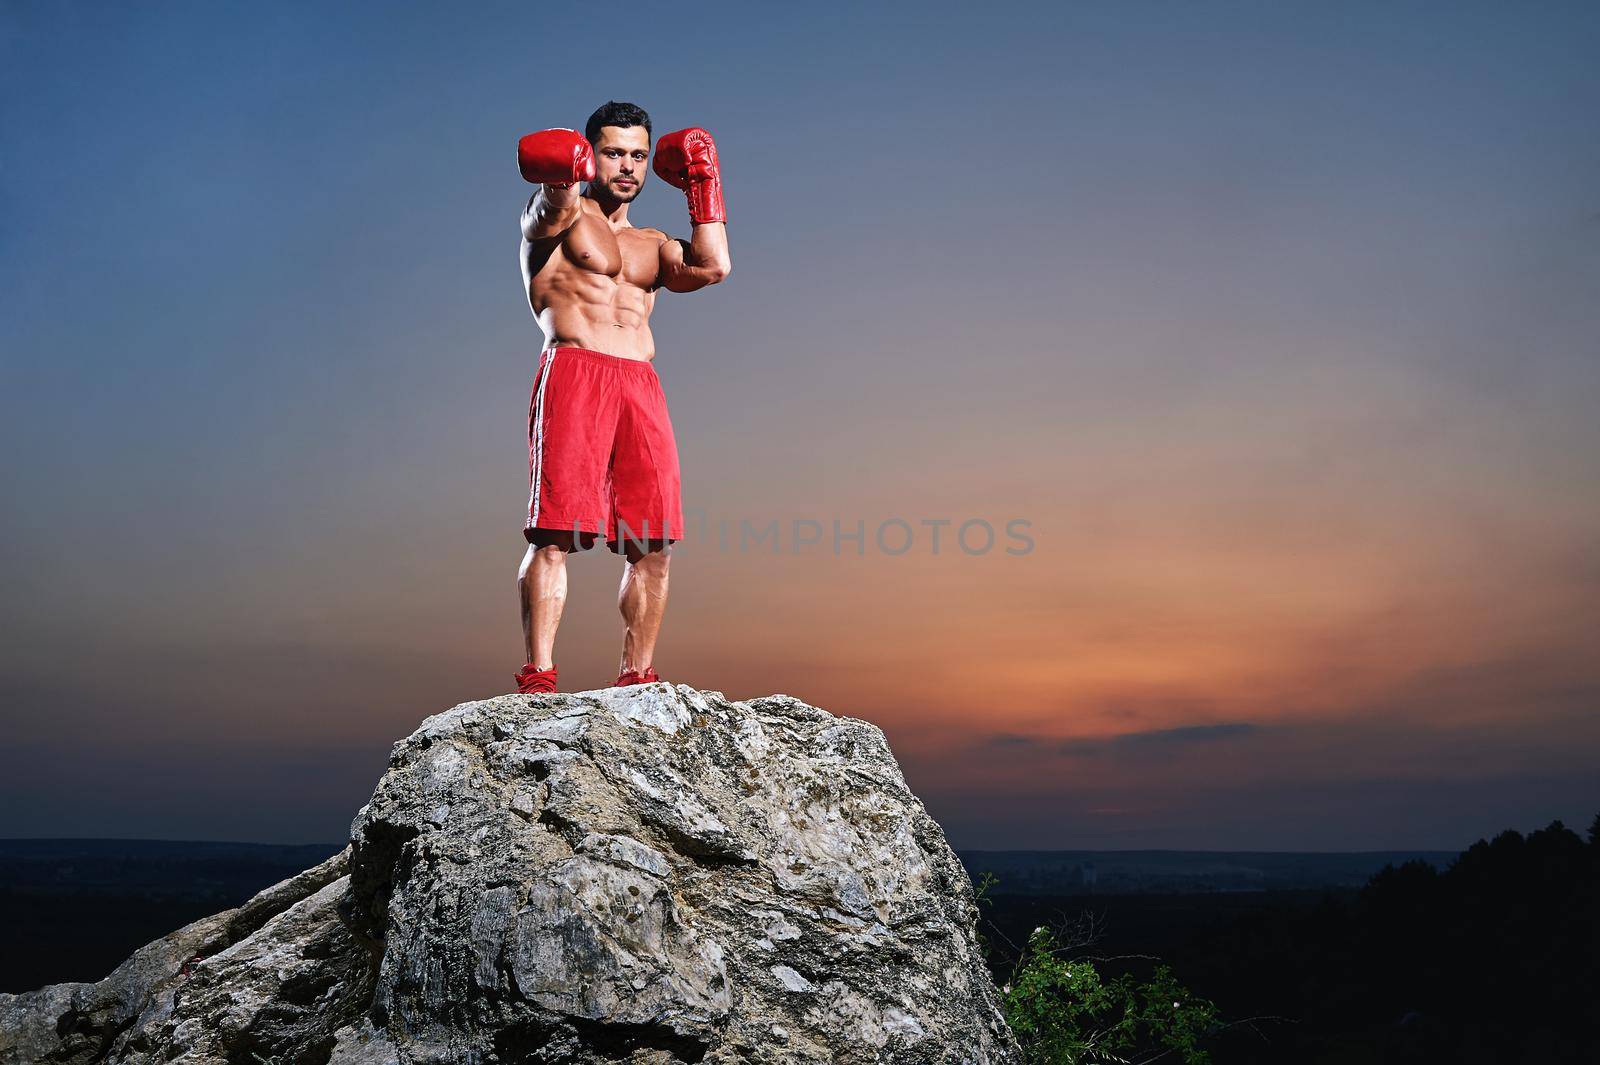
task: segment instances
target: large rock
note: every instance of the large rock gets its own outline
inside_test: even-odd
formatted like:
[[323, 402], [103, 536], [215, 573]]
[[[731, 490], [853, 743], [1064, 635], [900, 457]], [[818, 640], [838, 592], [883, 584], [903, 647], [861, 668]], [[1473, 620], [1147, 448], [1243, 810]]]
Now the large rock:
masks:
[[353, 823], [348, 851], [247, 903], [148, 946], [100, 985], [62, 985], [0, 1000], [0, 1064], [112, 1062], [479, 1065], [525, 1062], [821, 1062], [994, 1063], [1021, 1060], [976, 943], [973, 887], [939, 828], [908, 789], [879, 728], [780, 696], [738, 702], [683, 686], [660, 684], [566, 695], [510, 696], [463, 704], [430, 719], [394, 749], [388, 770]]

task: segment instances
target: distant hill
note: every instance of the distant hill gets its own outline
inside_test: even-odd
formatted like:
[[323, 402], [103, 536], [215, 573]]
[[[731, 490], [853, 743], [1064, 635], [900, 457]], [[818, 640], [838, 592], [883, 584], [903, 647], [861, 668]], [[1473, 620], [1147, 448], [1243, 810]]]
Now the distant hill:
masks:
[[343, 848], [341, 843], [283, 846], [241, 843], [97, 839], [0, 839], [0, 992], [22, 992], [55, 982], [100, 979], [139, 947], [194, 920], [237, 906], [256, 892], [323, 861]]
[[991, 895], [1168, 894], [1207, 892], [1252, 892], [1360, 886], [1386, 865], [1418, 859], [1442, 869], [1458, 856], [1456, 851], [1284, 852], [1187, 851], [1183, 850], [1112, 850], [1090, 851], [965, 850], [956, 852], [976, 885], [985, 871], [993, 872], [998, 881], [988, 890]]
[[[1204, 891], [1257, 891], [1360, 886], [1385, 866], [1418, 858], [1442, 869], [1459, 854], [1455, 851], [1277, 852], [1158, 850], [964, 850], [956, 852], [976, 882], [985, 870], [1000, 878], [990, 893], [1034, 895], [1181, 893]], [[343, 843], [292, 845], [214, 842], [99, 839], [0, 839], [0, 891], [61, 895], [106, 894], [161, 899], [241, 899], [269, 884], [314, 865], [342, 849]]]
[[[238, 905], [259, 890], [320, 863], [343, 848], [343, 842], [299, 845], [106, 839], [0, 839], [0, 992], [20, 992], [59, 981], [99, 979], [141, 945], [192, 921]], [[1418, 857], [1441, 868], [1458, 855], [1445, 851], [1390, 851], [1347, 853], [1179, 851], [968, 851], [957, 852], [976, 884], [987, 869], [999, 877], [991, 896], [1162, 895], [1359, 886], [1385, 865]]]
[[150, 898], [244, 898], [270, 883], [317, 864], [343, 848], [345, 843], [278, 845], [246, 843], [108, 839], [0, 839], [0, 890], [84, 895], [93, 894], [137, 895]]

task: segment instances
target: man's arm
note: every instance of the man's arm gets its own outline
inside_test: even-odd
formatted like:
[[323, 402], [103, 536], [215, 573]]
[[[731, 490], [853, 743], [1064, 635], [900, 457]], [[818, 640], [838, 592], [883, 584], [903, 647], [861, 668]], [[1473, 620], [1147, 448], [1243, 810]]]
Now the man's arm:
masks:
[[558, 236], [572, 226], [581, 215], [581, 194], [577, 186], [567, 187], [544, 184], [530, 198], [522, 214], [521, 227], [524, 239], [533, 242]]
[[690, 292], [724, 280], [732, 270], [727, 245], [725, 223], [707, 223], [695, 226], [690, 241], [668, 237], [660, 246], [660, 265], [657, 286], [674, 292]]
[[726, 234], [726, 219], [717, 151], [710, 133], [699, 127], [691, 127], [661, 136], [652, 165], [655, 174], [672, 186], [684, 190], [694, 228], [690, 241], [670, 239], [661, 245], [658, 285], [672, 291], [689, 292], [723, 280], [731, 271]]
[[531, 243], [557, 236], [576, 222], [581, 212], [578, 182], [592, 180], [595, 174], [592, 147], [584, 136], [571, 129], [558, 127], [526, 135], [520, 139], [518, 147], [519, 168], [524, 179], [539, 185], [539, 189], [530, 199], [522, 214], [522, 234]]

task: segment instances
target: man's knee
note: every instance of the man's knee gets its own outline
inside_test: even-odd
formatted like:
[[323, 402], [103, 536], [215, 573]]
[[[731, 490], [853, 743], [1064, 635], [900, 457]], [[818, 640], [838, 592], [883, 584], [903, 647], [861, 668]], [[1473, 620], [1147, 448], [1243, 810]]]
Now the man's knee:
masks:
[[536, 561], [546, 564], [564, 564], [565, 556], [573, 549], [568, 546], [549, 544], [533, 548], [533, 554]]
[[525, 535], [530, 545], [519, 568], [518, 579], [519, 584], [527, 583], [535, 569], [547, 569], [553, 567], [564, 567], [565, 556], [573, 550], [582, 549], [575, 541], [574, 533], [557, 530], [536, 529]]
[[643, 566], [665, 572], [670, 561], [671, 541], [663, 540], [634, 540], [629, 539], [621, 541], [628, 563], [637, 566]]

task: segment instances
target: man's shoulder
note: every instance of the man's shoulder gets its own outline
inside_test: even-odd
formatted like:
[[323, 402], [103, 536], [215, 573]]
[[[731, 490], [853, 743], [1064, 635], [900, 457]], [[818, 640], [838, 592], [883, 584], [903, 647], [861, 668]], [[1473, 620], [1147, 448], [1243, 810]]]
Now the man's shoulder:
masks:
[[671, 239], [664, 231], [652, 227], [634, 226], [633, 228], [638, 234], [652, 238], [658, 241], [665, 241]]

